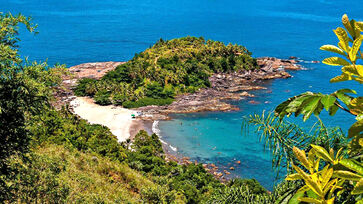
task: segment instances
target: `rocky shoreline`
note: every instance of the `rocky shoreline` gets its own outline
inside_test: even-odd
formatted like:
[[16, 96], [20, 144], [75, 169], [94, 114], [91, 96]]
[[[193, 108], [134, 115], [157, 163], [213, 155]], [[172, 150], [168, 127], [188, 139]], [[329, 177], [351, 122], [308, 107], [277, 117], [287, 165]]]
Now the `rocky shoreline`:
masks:
[[221, 73], [212, 75], [209, 79], [211, 83], [211, 87], [202, 89], [194, 93], [190, 93], [177, 96], [175, 101], [171, 104], [166, 106], [152, 106], [142, 107], [134, 110], [142, 112], [141, 118], [147, 120], [167, 120], [171, 118], [167, 114], [174, 113], [187, 113], [213, 111], [232, 111], [239, 110], [239, 108], [225, 101], [228, 100], [240, 100], [252, 97], [254, 97], [254, 95], [247, 92], [252, 90], [267, 89], [262, 86], [260, 82], [267, 80], [281, 78], [288, 78], [292, 76], [284, 70], [300, 70], [302, 67], [298, 64], [298, 61], [293, 59], [285, 60], [269, 57], [257, 58], [257, 61], [260, 69], [241, 72], [229, 73]]
[[[188, 113], [210, 111], [235, 111], [239, 108], [225, 101], [232, 100], [241, 100], [253, 97], [255, 96], [248, 92], [252, 90], [267, 89], [261, 85], [261, 82], [266, 80], [292, 77], [286, 70], [300, 70], [302, 67], [295, 58], [285, 60], [271, 57], [256, 58], [260, 69], [231, 73], [219, 73], [212, 75], [209, 79], [211, 83], [211, 87], [202, 89], [194, 93], [190, 93], [177, 96], [175, 101], [171, 104], [166, 106], [150, 106], [138, 108], [133, 110], [143, 113], [132, 123], [130, 130], [131, 140], [138, 131], [143, 129], [151, 133], [153, 120], [166, 120], [171, 119], [168, 114], [175, 113]], [[113, 70], [119, 65], [125, 62], [98, 62], [96, 63], [86, 63], [68, 68], [73, 77], [65, 76], [63, 80], [63, 86], [56, 93], [57, 102], [54, 106], [59, 107], [63, 105], [67, 105], [75, 98], [72, 89], [80, 78], [90, 78], [99, 79], [109, 71]], [[215, 177], [223, 182], [234, 169], [234, 166], [220, 168], [214, 164], [203, 164], [203, 167]], [[174, 161], [178, 163], [187, 165], [193, 163], [197, 163], [197, 161], [191, 162], [190, 158], [177, 155], [169, 150], [167, 145], [163, 144], [167, 161]], [[233, 164], [238, 166], [241, 161], [234, 161]]]

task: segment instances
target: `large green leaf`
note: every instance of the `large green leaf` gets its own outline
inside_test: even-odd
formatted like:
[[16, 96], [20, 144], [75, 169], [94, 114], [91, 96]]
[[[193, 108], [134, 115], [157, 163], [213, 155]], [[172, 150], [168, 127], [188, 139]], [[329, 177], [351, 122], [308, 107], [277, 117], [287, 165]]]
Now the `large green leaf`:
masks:
[[321, 50], [333, 52], [341, 55], [345, 56], [345, 54], [343, 50], [333, 45], [324, 45], [320, 47]]
[[339, 108], [338, 106], [331, 106], [329, 110], [329, 115], [331, 116], [335, 115], [335, 114]]
[[356, 91], [351, 89], [341, 89], [334, 92], [334, 94], [335, 96], [344, 103], [344, 104], [349, 105], [351, 100], [354, 97], [352, 97], [346, 94], [349, 93], [356, 94]]
[[322, 62], [325, 64], [335, 66], [346, 66], [351, 64], [342, 58], [338, 57], [330, 57], [325, 59]]
[[333, 104], [334, 106], [334, 104], [336, 100], [337, 99], [333, 96], [329, 95], [324, 95], [321, 99], [321, 103], [323, 104], [325, 109], [328, 111]]
[[302, 112], [300, 112], [304, 115], [303, 120], [304, 121], [306, 121], [308, 119], [318, 106], [320, 99], [320, 97], [314, 96], [309, 98], [304, 101], [301, 108], [302, 108]]

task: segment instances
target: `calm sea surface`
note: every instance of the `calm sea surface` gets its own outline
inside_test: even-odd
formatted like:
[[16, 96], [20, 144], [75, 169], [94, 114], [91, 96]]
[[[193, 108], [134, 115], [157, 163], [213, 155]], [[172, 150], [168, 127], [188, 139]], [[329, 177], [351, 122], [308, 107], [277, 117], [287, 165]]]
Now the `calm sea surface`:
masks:
[[[160, 38], [171, 39], [188, 35], [245, 45], [256, 56], [272, 56], [286, 58], [292, 55], [297, 56], [306, 61], [320, 60], [329, 55], [317, 49], [323, 44], [333, 44], [337, 42], [332, 30], [340, 25], [340, 16], [345, 13], [358, 20], [363, 20], [363, 7], [360, 0], [270, 0], [247, 1], [243, 0], [170, 0], [166, 1], [94, 0], [65, 0], [61, 1], [41, 0], [0, 0], [0, 11], [30, 15], [39, 26], [39, 34], [35, 36], [27, 33], [20, 34], [22, 39], [20, 50], [22, 55], [29, 56], [29, 60], [46, 61], [50, 64], [61, 63], [70, 66], [86, 62], [107, 61], [125, 61], [131, 59], [134, 54], [147, 48]], [[269, 90], [255, 91], [257, 105], [250, 104], [246, 101], [235, 102], [242, 111], [225, 113], [174, 114], [174, 120], [159, 122], [161, 138], [177, 149], [179, 153], [200, 161], [216, 163], [222, 166], [232, 165], [234, 160], [242, 160], [232, 175], [247, 178], [255, 178], [270, 190], [273, 185], [273, 176], [269, 154], [258, 141], [258, 135], [253, 134], [245, 135], [241, 133], [242, 116], [271, 110], [278, 104], [289, 97], [308, 90], [328, 93], [340, 88], [350, 86], [361, 92], [356, 85], [351, 83], [329, 84], [328, 80], [339, 73], [338, 69], [319, 64], [304, 64], [308, 70], [292, 72], [294, 78], [270, 81], [265, 84]], [[336, 117], [322, 116], [323, 121], [330, 126], [340, 125], [345, 131], [355, 119], [341, 112]]]

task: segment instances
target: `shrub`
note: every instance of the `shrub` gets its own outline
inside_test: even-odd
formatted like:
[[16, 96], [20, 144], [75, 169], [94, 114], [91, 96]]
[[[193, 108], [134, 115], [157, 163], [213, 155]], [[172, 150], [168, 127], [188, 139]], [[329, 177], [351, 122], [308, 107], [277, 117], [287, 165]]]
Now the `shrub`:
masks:
[[80, 96], [91, 96], [91, 94], [89, 93], [87, 93], [87, 87], [91, 85], [89, 84], [95, 84], [97, 80], [88, 78], [83, 78], [79, 80], [78, 79], [78, 84], [74, 89], [74, 91], [75, 95]]
[[95, 94], [94, 99], [97, 104], [104, 105], [108, 105], [112, 104], [110, 98], [110, 94], [109, 92], [105, 90], [100, 90], [102, 91], [99, 91]]

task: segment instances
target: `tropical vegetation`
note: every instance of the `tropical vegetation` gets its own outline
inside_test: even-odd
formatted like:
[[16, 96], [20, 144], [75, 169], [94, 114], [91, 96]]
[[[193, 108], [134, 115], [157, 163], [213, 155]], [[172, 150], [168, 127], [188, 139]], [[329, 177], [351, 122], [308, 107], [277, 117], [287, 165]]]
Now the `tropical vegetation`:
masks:
[[[362, 161], [362, 97], [353, 97], [357, 92], [350, 89], [338, 90], [331, 94], [313, 93], [309, 92], [291, 98], [279, 105], [274, 114], [251, 115], [246, 121], [255, 125], [266, 148], [272, 151], [273, 157], [272, 163], [277, 173], [275, 178], [287, 177], [269, 192], [253, 179], [235, 179], [222, 183], [205, 170], [201, 164], [180, 165], [173, 161], [167, 161], [160, 141], [157, 135], [141, 131], [131, 140], [120, 143], [107, 127], [91, 124], [70, 112], [68, 105], [57, 109], [53, 106], [55, 90], [61, 86], [62, 76], [68, 73], [64, 65], [49, 66], [45, 63], [31, 62], [22, 59], [18, 53], [18, 36], [19, 26], [25, 26], [29, 32], [36, 32], [36, 25], [31, 23], [31, 19], [20, 15], [4, 14], [0, 13], [0, 138], [0, 203], [320, 203], [362, 203], [363, 168]], [[244, 47], [191, 37], [187, 37], [168, 41], [161, 40], [150, 48], [136, 55], [133, 59], [107, 74], [100, 80], [82, 79], [75, 90], [76, 94], [91, 96], [100, 104], [105, 105], [111, 103], [131, 108], [153, 104], [170, 104], [176, 95], [209, 86], [208, 78], [212, 73], [244, 70], [256, 68], [256, 62]], [[351, 20], [344, 14], [343, 19], [344, 28], [334, 30], [339, 40], [338, 47], [330, 45], [321, 46], [322, 50], [331, 51], [346, 58], [332, 57], [324, 60], [325, 64], [342, 66], [342, 74], [330, 81], [337, 82], [349, 80], [362, 83], [363, 79], [362, 71], [363, 66], [359, 64], [363, 58], [360, 48], [362, 40], [363, 23]], [[340, 109], [355, 117], [356, 121], [349, 130], [346, 137], [340, 128], [327, 128], [318, 117], [323, 108], [333, 115]], [[309, 132], [284, 118], [293, 114], [297, 116], [302, 115], [305, 121], [313, 114], [318, 118], [317, 124]]]
[[172, 103], [174, 97], [179, 94], [190, 92], [195, 92], [196, 90], [210, 86], [209, 78], [213, 73], [237, 71], [253, 69], [257, 68], [257, 64], [256, 59], [252, 58], [250, 52], [243, 46], [230, 44], [226, 45], [221, 42], [192, 37], [185, 37], [166, 41], [161, 39], [149, 49], [135, 55], [131, 60], [124, 64], [120, 65], [114, 70], [109, 72], [100, 80], [90, 79], [81, 79], [74, 92], [80, 96], [88, 96], [93, 97], [98, 104], [105, 105], [113, 104], [117, 105], [121, 105], [128, 108], [133, 108], [150, 105], [166, 105]]
[[[303, 180], [303, 183], [295, 194], [300, 202], [321, 204], [338, 203], [363, 203], [363, 165], [362, 161], [363, 139], [363, 97], [357, 95], [357, 91], [347, 88], [338, 90], [331, 94], [327, 94], [307, 92], [290, 98], [275, 108], [275, 116], [251, 116], [248, 121], [259, 126], [258, 131], [262, 132], [262, 138], [273, 151], [274, 157], [274, 165], [280, 167], [281, 163], [285, 165], [289, 174], [286, 178], [287, 181]], [[343, 15], [342, 20], [344, 28], [339, 27], [333, 31], [339, 40], [338, 46], [330, 45], [324, 45], [319, 49], [337, 54], [340, 57], [331, 57], [324, 59], [323, 63], [333, 66], [340, 66], [342, 73], [329, 81], [332, 83], [353, 81], [363, 84], [363, 65], [360, 65], [363, 55], [360, 49], [363, 38], [363, 22], [359, 22], [349, 19], [347, 15]], [[340, 109], [350, 115], [346, 117], [355, 117], [356, 121], [348, 130], [348, 134], [344, 139], [342, 136], [336, 137], [336, 130], [330, 130], [324, 126], [318, 115], [325, 109], [332, 117]], [[323, 131], [326, 137], [312, 137], [313, 141], [307, 137], [299, 130], [297, 132], [294, 125], [281, 125], [284, 117], [292, 114], [296, 117], [302, 114], [304, 122], [313, 115], [317, 117], [320, 125], [319, 132]]]

